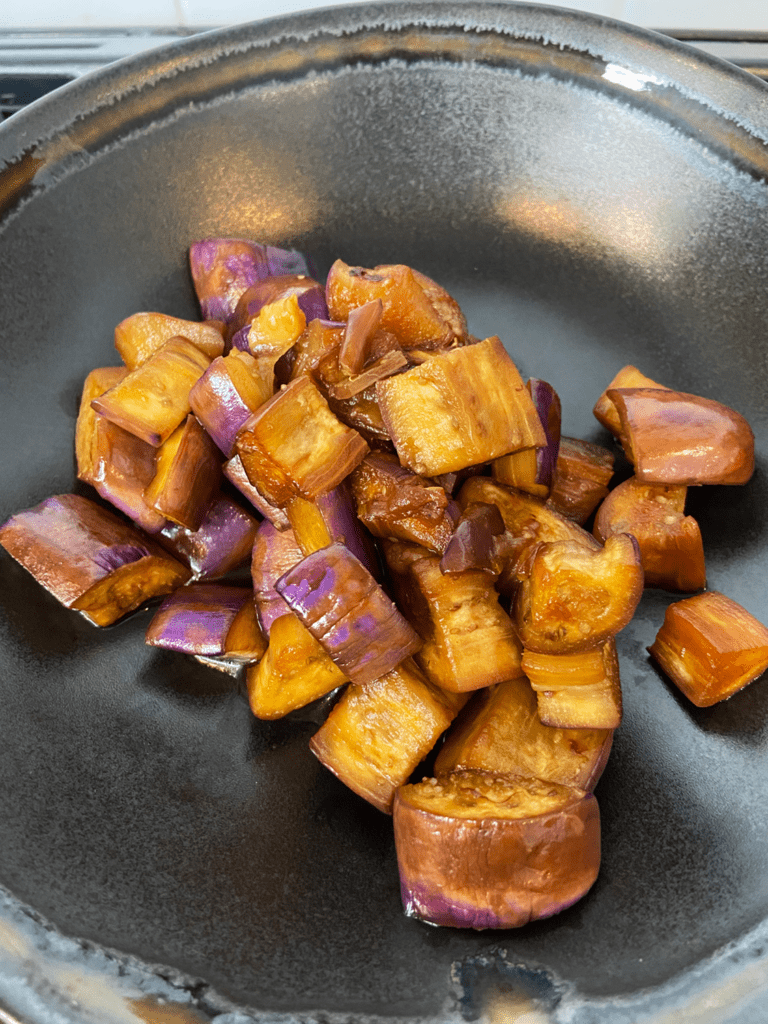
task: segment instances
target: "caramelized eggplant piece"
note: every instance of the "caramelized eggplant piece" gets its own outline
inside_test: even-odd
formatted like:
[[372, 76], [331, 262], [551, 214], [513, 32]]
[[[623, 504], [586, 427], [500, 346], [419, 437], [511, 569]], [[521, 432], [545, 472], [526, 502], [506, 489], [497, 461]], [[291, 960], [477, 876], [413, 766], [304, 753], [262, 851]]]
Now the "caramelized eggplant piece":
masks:
[[498, 507], [490, 503], [476, 502], [467, 505], [461, 514], [440, 561], [440, 568], [443, 573], [457, 573], [472, 569], [498, 576], [507, 562], [510, 552], [505, 524]]
[[609, 729], [563, 729], [542, 725], [538, 715], [536, 694], [526, 678], [505, 681], [475, 693], [452, 726], [434, 764], [434, 772], [438, 779], [454, 771], [472, 769], [510, 776], [533, 776], [591, 791], [598, 781], [607, 762], [614, 733]]
[[609, 396], [608, 392], [612, 389], [629, 388], [649, 388], [663, 390], [668, 390], [665, 386], [650, 379], [633, 365], [628, 365], [619, 370], [594, 406], [593, 413], [601, 424], [619, 439], [622, 431], [619, 414], [613, 401]]
[[487, 503], [495, 505], [501, 513], [506, 529], [504, 548], [507, 559], [502, 575], [497, 585], [502, 593], [514, 595], [520, 580], [528, 573], [528, 565], [532, 551], [539, 543], [568, 540], [592, 550], [598, 550], [600, 546], [594, 537], [575, 523], [559, 514], [538, 498], [506, 487], [486, 477], [477, 476], [466, 480], [459, 493], [458, 501], [461, 508], [465, 509], [475, 503]]
[[371, 342], [381, 322], [383, 311], [382, 299], [378, 298], [350, 310], [339, 355], [339, 366], [345, 372], [351, 375], [357, 374], [363, 369], [370, 354]]
[[262, 306], [257, 315], [233, 337], [233, 348], [248, 351], [256, 357], [268, 356], [276, 363], [296, 342], [306, 328], [306, 316], [300, 307], [296, 294], [291, 294], [266, 305]]
[[352, 682], [365, 684], [384, 675], [422, 646], [419, 637], [363, 564], [344, 545], [336, 543], [304, 558], [275, 582], [275, 589]]
[[12, 516], [0, 529], [0, 545], [64, 606], [80, 611], [97, 626], [109, 625], [151, 598], [169, 593], [189, 579], [189, 570], [171, 557], [150, 538], [92, 501], [75, 494], [51, 496], [35, 507]]
[[718, 484], [723, 485], [745, 484], [754, 472], [754, 435], [748, 423], [739, 413], [714, 400], [670, 390], [635, 388], [631, 389], [610, 389], [608, 395], [618, 409], [621, 425], [621, 439], [627, 456], [634, 465], [636, 478], [647, 483], [682, 485]]
[[669, 486], [644, 483], [631, 476], [615, 488], [602, 503], [596, 517], [593, 531], [596, 538], [603, 543], [610, 536], [617, 533], [630, 533], [637, 539], [647, 587], [657, 587], [669, 590], [694, 591], [706, 586], [705, 562], [702, 538], [698, 524], [692, 517], [683, 515], [687, 489], [683, 486]]
[[141, 312], [125, 318], [115, 329], [115, 347], [128, 369], [132, 371], [141, 365], [170, 339], [181, 336], [193, 344], [209, 358], [213, 359], [223, 354], [225, 345], [220, 323], [208, 321], [201, 322], [189, 321], [161, 313]]
[[[193, 655], [230, 657], [234, 646], [243, 651], [243, 637], [239, 635], [237, 645], [228, 643], [228, 637], [244, 607], [252, 604], [251, 588], [213, 583], [193, 583], [175, 591], [164, 600], [149, 625], [145, 638], [148, 645]], [[267, 645], [253, 618], [252, 623], [256, 630], [248, 645], [254, 662], [263, 655]], [[242, 630], [242, 618], [238, 625]]]
[[471, 771], [458, 771], [441, 780], [431, 779], [399, 788], [394, 804], [393, 819], [403, 904], [407, 915], [438, 925], [475, 929], [519, 927], [562, 911], [584, 896], [598, 875], [601, 853], [599, 810], [594, 795], [583, 790], [533, 778], [507, 778]]
[[546, 445], [546, 436], [532, 400], [515, 366], [497, 336], [475, 344], [439, 353], [420, 365], [376, 384], [378, 403], [401, 462], [418, 474], [428, 476], [450, 472], [491, 460], [521, 448]]
[[684, 695], [698, 707], [708, 707], [729, 697], [762, 675], [768, 668], [768, 628], [732, 599], [716, 591], [708, 591], [672, 604], [667, 609], [664, 622], [649, 652], [666, 674]]
[[394, 538], [419, 544], [435, 552], [442, 552], [453, 534], [458, 510], [443, 488], [401, 466], [396, 456], [381, 452], [369, 452], [352, 474], [351, 484], [359, 518], [374, 536]]
[[157, 452], [155, 477], [145, 492], [145, 499], [149, 505], [170, 521], [192, 531], [199, 529], [206, 511], [220, 487], [222, 475], [219, 451], [213, 441], [194, 416], [189, 415], [186, 420], [161, 446]]
[[546, 436], [546, 446], [524, 448], [493, 460], [492, 473], [496, 480], [546, 500], [550, 493], [559, 451], [561, 426], [561, 405], [559, 397], [551, 385], [536, 378], [530, 378], [527, 387], [539, 416]]
[[535, 550], [527, 576], [522, 581], [517, 597], [516, 617], [521, 639], [526, 648], [544, 654], [566, 654], [598, 647], [625, 627], [631, 619], [643, 592], [643, 573], [637, 541], [630, 534], [617, 534], [608, 538], [603, 549], [591, 550], [578, 542], [562, 541], [542, 544]]
[[269, 277], [257, 282], [246, 290], [239, 299], [233, 318], [229, 325], [229, 333], [231, 337], [250, 325], [264, 307], [294, 295], [307, 323], [314, 319], [327, 320], [328, 314], [323, 287], [315, 280], [303, 274], [290, 274]]
[[352, 685], [348, 687], [310, 743], [310, 748], [317, 758], [347, 786], [384, 813], [390, 813], [396, 789], [404, 783], [433, 747], [456, 713], [453, 708], [408, 659], [386, 674], [364, 686]]
[[331, 268], [326, 283], [326, 296], [331, 319], [345, 322], [353, 310], [377, 299], [382, 302], [381, 328], [393, 334], [404, 348], [442, 348], [467, 338], [466, 322], [458, 305], [445, 290], [424, 275], [404, 265], [380, 265], [371, 270], [347, 265], [338, 259]]
[[225, 494], [219, 493], [205, 509], [199, 527], [194, 531], [169, 521], [156, 536], [158, 542], [190, 568], [194, 580], [216, 579], [248, 562], [253, 546], [258, 526], [258, 520]]
[[282, 531], [290, 528], [290, 523], [284, 509], [270, 503], [250, 481], [239, 456], [235, 455], [224, 464], [223, 471], [224, 475], [259, 512], [274, 525], [276, 529]]
[[302, 334], [297, 340], [292, 350], [293, 360], [290, 371], [290, 380], [312, 373], [323, 359], [342, 344], [345, 331], [345, 324], [319, 320], [311, 320]]
[[328, 546], [332, 543], [332, 538], [322, 513], [317, 504], [302, 498], [298, 497], [293, 499], [285, 509], [295, 537], [303, 556], [307, 556]]
[[186, 418], [190, 411], [189, 394], [192, 387], [209, 366], [210, 360], [190, 342], [177, 336], [167, 342], [138, 368], [130, 373], [108, 391], [93, 401], [92, 405], [96, 412], [125, 429], [154, 447], [159, 447]]
[[614, 454], [604, 447], [571, 437], [561, 437], [554, 478], [547, 504], [551, 509], [583, 526], [609, 492], [609, 484], [614, 472]]
[[144, 492], [154, 478], [156, 449], [98, 414], [91, 406], [92, 401], [124, 378], [128, 371], [125, 367], [96, 369], [89, 374], [85, 381], [76, 425], [75, 444], [78, 479], [90, 484], [100, 496], [112, 504], [148, 533], [155, 534], [163, 528], [166, 522], [165, 517], [148, 505], [144, 497]]
[[274, 371], [268, 360], [256, 360], [251, 354], [233, 349], [227, 356], [216, 358], [192, 387], [189, 394], [190, 407], [218, 447], [228, 459], [233, 455], [237, 434], [252, 414], [274, 394]]
[[245, 425], [238, 436], [237, 449], [249, 479], [271, 503], [284, 507], [296, 496], [312, 499], [338, 485], [362, 460], [369, 447], [358, 433], [340, 422], [332, 413], [320, 393], [308, 377], [301, 377], [291, 382], [257, 411]]
[[618, 661], [614, 640], [610, 639], [599, 649], [562, 655], [542, 654], [526, 650], [523, 655], [523, 668], [537, 696], [538, 716], [543, 725], [568, 729], [615, 729], [621, 724], [623, 705]]
[[232, 320], [239, 300], [245, 290], [259, 281], [271, 276], [280, 276], [290, 274], [310, 274], [306, 258], [296, 250], [287, 250], [239, 239], [207, 238], [192, 243], [189, 252], [190, 270], [203, 317], [228, 323]]
[[370, 445], [381, 449], [394, 450], [392, 443], [377, 400], [376, 383], [379, 377], [375, 377], [374, 383], [361, 389], [354, 387], [348, 397], [339, 397], [349, 385], [350, 379], [340, 365], [339, 359], [340, 349], [338, 348], [326, 353], [318, 360], [311, 373], [312, 378], [328, 403], [329, 407], [341, 422], [358, 431]]
[[349, 681], [311, 634], [293, 613], [287, 612], [272, 622], [269, 633], [269, 647], [259, 664], [249, 668], [246, 679], [250, 706], [257, 719], [277, 719], [322, 697]]
[[521, 647], [514, 624], [500, 606], [491, 576], [484, 572], [471, 570], [446, 576], [440, 571], [440, 558], [416, 546], [389, 541], [384, 544], [391, 585], [401, 611], [423, 639], [424, 645], [414, 658], [431, 681], [446, 691], [465, 692], [521, 675]]

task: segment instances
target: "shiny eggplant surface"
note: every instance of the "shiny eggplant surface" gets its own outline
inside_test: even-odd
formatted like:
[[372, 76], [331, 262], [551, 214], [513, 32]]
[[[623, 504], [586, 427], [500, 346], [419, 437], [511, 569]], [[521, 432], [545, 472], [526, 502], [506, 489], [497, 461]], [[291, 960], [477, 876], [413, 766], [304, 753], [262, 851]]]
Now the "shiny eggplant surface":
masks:
[[[498, 333], [523, 375], [550, 381], [561, 397], [564, 434], [600, 444], [612, 443], [590, 411], [601, 392], [627, 362], [670, 388], [723, 402], [748, 418], [756, 437], [756, 472], [746, 487], [692, 487], [687, 512], [699, 519], [707, 557], [708, 584], [768, 621], [768, 354], [768, 88], [748, 75], [669, 40], [604, 19], [521, 3], [404, 3], [359, 4], [210, 33], [86, 76], [15, 116], [0, 129], [0, 522], [54, 494], [76, 490], [74, 428], [82, 382], [94, 366], [116, 365], [113, 327], [139, 310], [198, 318], [186, 255], [191, 241], [211, 236], [243, 237], [308, 253], [321, 280], [336, 258], [354, 265], [409, 263], [449, 290], [480, 339]], [[669, 1021], [722, 1005], [722, 1019], [753, 1022], [768, 989], [768, 726], [768, 687], [764, 678], [712, 708], [691, 707], [652, 665], [647, 653], [674, 595], [649, 589], [619, 642], [625, 715], [596, 794], [602, 819], [603, 861], [597, 881], [584, 900], [557, 916], [510, 932], [433, 929], [402, 914], [390, 819], [344, 788], [309, 752], [309, 740], [328, 709], [323, 703], [273, 723], [253, 718], [241, 683], [179, 654], [144, 645], [151, 609], [101, 631], [60, 605], [0, 551], [0, 886], [0, 1006], [26, 1020], [90, 1020], [84, 981], [73, 995], [72, 972], [156, 1022], [155, 997], [183, 1004], [184, 1020], [327, 1020], [457, 1021], [535, 1006], [543, 1020], [619, 1024]]]

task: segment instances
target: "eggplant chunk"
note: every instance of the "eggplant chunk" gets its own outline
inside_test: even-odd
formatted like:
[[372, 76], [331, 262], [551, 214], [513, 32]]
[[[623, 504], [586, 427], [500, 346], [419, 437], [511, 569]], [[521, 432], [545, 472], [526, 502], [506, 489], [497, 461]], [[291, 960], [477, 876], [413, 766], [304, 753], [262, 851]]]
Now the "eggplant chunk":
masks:
[[145, 492], [144, 497], [148, 504], [168, 520], [194, 532], [200, 528], [207, 510], [219, 490], [222, 476], [220, 453], [212, 439], [194, 416], [190, 414], [157, 451], [155, 476]]
[[191, 409], [223, 453], [229, 458], [233, 455], [237, 434], [252, 414], [272, 396], [274, 389], [274, 371], [263, 361], [258, 361], [249, 353], [233, 350], [226, 356], [215, 358], [205, 372], [190, 390], [189, 399]]
[[348, 687], [320, 729], [310, 741], [310, 748], [317, 758], [347, 786], [383, 812], [390, 813], [395, 792], [406, 781], [432, 748], [453, 719], [457, 708], [427, 681], [415, 665], [408, 659], [380, 678], [364, 686], [352, 685]]
[[687, 491], [685, 486], [646, 484], [633, 476], [615, 487], [602, 503], [596, 516], [593, 533], [603, 544], [609, 536], [618, 533], [630, 533], [637, 539], [645, 578], [645, 586], [677, 591], [696, 591], [706, 586], [705, 557], [700, 529], [695, 519], [683, 514]]
[[334, 415], [318, 390], [307, 376], [293, 381], [262, 406], [246, 423], [238, 435], [237, 450], [249, 479], [270, 502], [284, 508], [296, 495], [311, 500], [337, 486], [359, 463], [368, 451], [368, 445], [356, 431], [341, 423]]
[[515, 928], [560, 912], [584, 896], [597, 878], [601, 854], [599, 809], [594, 796], [579, 789], [533, 778], [506, 778], [478, 772], [458, 771], [441, 780], [429, 779], [399, 788], [394, 802], [393, 819], [402, 897], [406, 914], [432, 924], [475, 929]]
[[352, 491], [356, 502], [358, 517], [376, 537], [398, 539], [422, 545], [435, 552], [443, 552], [453, 533], [458, 510], [443, 488], [401, 466], [396, 456], [382, 452], [370, 452], [351, 475]]
[[471, 769], [512, 776], [532, 776], [591, 791], [598, 781], [607, 762], [614, 735], [612, 729], [558, 728], [542, 724], [538, 715], [536, 694], [525, 677], [506, 681], [476, 692], [454, 723], [435, 761], [434, 772], [440, 778], [454, 771]]
[[189, 321], [164, 314], [139, 311], [120, 322], [115, 329], [115, 347], [129, 370], [134, 370], [143, 363], [167, 341], [180, 335], [195, 345], [210, 359], [221, 356], [224, 350], [224, 339], [218, 324], [211, 322], [201, 322]]
[[75, 494], [51, 496], [36, 507], [13, 515], [0, 529], [0, 544], [64, 606], [80, 611], [96, 625], [107, 626], [151, 598], [169, 593], [189, 579], [190, 571], [147, 536], [90, 500]]
[[403, 660], [421, 647], [420, 638], [364, 565], [343, 544], [335, 543], [304, 558], [275, 582], [275, 589], [353, 683], [367, 684], [392, 670]]
[[609, 493], [609, 483], [614, 473], [614, 454], [605, 447], [571, 437], [561, 437], [553, 483], [547, 503], [552, 509], [582, 526]]
[[506, 530], [506, 537], [503, 549], [505, 560], [498, 588], [505, 593], [514, 593], [520, 581], [527, 573], [531, 553], [540, 542], [570, 541], [596, 551], [601, 547], [593, 536], [576, 523], [557, 512], [537, 497], [506, 487], [487, 477], [474, 476], [464, 482], [458, 496], [458, 504], [465, 511], [472, 503], [486, 503], [495, 505], [501, 514]]
[[378, 382], [376, 388], [378, 403], [401, 463], [420, 475], [431, 476], [455, 471], [505, 455], [520, 448], [546, 446], [547, 438], [538, 413], [517, 369], [498, 337], [490, 337], [482, 342], [441, 352], [403, 373]]
[[124, 367], [96, 368], [88, 374], [84, 384], [76, 426], [75, 446], [78, 478], [94, 487], [98, 494], [128, 516], [137, 526], [151, 534], [157, 534], [166, 524], [165, 517], [146, 503], [144, 492], [154, 478], [156, 449], [127, 431], [97, 414], [91, 405], [92, 401], [124, 378], [129, 371]]
[[347, 265], [338, 259], [330, 269], [326, 284], [326, 295], [330, 316], [336, 321], [346, 321], [354, 309], [379, 299], [382, 304], [380, 326], [395, 336], [404, 348], [439, 348], [467, 338], [466, 322], [458, 305], [447, 292], [428, 277], [404, 265], [380, 265], [371, 270]]
[[600, 423], [618, 439], [621, 440], [622, 428], [619, 414], [613, 401], [608, 394], [611, 389], [630, 388], [649, 388], [663, 390], [667, 390], [666, 386], [656, 382], [642, 373], [638, 368], [630, 364], [619, 370], [597, 401], [593, 409], [593, 413]]
[[736, 411], [714, 400], [667, 389], [631, 388], [609, 390], [608, 395], [617, 408], [621, 424], [621, 440], [628, 458], [634, 464], [636, 478], [647, 483], [682, 485], [740, 485], [748, 482], [754, 471], [754, 435], [746, 419]]
[[210, 358], [183, 337], [174, 337], [165, 343], [139, 367], [131, 372], [112, 388], [92, 402], [95, 411], [155, 447], [159, 447], [186, 418], [190, 411], [189, 396], [190, 390], [210, 364]]
[[618, 658], [614, 639], [610, 639], [598, 649], [558, 655], [538, 653], [526, 650], [523, 655], [522, 666], [536, 694], [539, 719], [544, 726], [566, 729], [616, 729], [622, 722], [623, 705]]
[[670, 679], [692, 703], [700, 707], [707, 707], [725, 699], [755, 680], [768, 669], [768, 628], [732, 599], [716, 591], [708, 591], [669, 605], [664, 621], [649, 652]]
[[540, 653], [562, 654], [597, 648], [629, 623], [642, 595], [644, 580], [637, 541], [631, 534], [616, 534], [607, 538], [604, 548], [593, 551], [576, 542], [564, 541], [543, 544], [535, 549], [527, 576], [522, 580], [516, 601], [516, 618], [522, 642], [526, 648]]
[[260, 280], [273, 276], [309, 273], [306, 258], [295, 250], [286, 250], [241, 239], [206, 238], [192, 243], [189, 252], [190, 271], [203, 316], [209, 319], [217, 319], [228, 323], [233, 319], [238, 302], [245, 290]]
[[561, 405], [559, 397], [554, 389], [548, 382], [532, 377], [526, 384], [540, 418], [546, 437], [546, 446], [523, 448], [494, 460], [491, 465], [493, 477], [506, 484], [545, 499], [549, 496], [552, 485], [559, 452], [561, 429]]
[[249, 668], [246, 678], [250, 707], [256, 717], [267, 720], [277, 719], [316, 700], [348, 682], [347, 678], [295, 615], [286, 609], [286, 613], [272, 621], [269, 632], [269, 644], [265, 655], [259, 663]]
[[216, 579], [246, 563], [251, 554], [258, 526], [258, 520], [225, 494], [220, 492], [210, 503], [204, 511], [201, 523], [195, 531], [169, 521], [156, 536], [159, 543], [190, 568], [194, 579]]
[[444, 575], [440, 567], [440, 558], [419, 547], [390, 541], [384, 544], [392, 588], [402, 612], [425, 642], [414, 658], [431, 681], [445, 690], [457, 693], [466, 692], [522, 675], [521, 660], [522, 649], [514, 623], [501, 607], [492, 576], [479, 569]]
[[[246, 605], [252, 605], [253, 597], [251, 588], [206, 582], [191, 584], [175, 591], [164, 600], [147, 629], [145, 640], [148, 645], [193, 655], [216, 656], [231, 656], [230, 632], [238, 621], [238, 617]], [[267, 646], [253, 617], [252, 626], [255, 630], [247, 645], [254, 661], [261, 657]], [[237, 647], [243, 647], [242, 636]]]

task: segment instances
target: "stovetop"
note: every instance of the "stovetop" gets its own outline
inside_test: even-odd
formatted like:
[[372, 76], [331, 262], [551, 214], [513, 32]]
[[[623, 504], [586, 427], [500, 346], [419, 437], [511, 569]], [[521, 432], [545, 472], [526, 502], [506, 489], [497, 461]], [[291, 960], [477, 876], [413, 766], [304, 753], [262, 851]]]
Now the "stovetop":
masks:
[[[6, 118], [28, 103], [87, 72], [119, 59], [217, 26], [201, 26], [195, 28], [42, 31], [0, 30], [0, 118]], [[691, 44], [710, 54], [727, 60], [768, 82], [768, 32], [710, 32], [679, 29], [664, 29], [663, 33]]]

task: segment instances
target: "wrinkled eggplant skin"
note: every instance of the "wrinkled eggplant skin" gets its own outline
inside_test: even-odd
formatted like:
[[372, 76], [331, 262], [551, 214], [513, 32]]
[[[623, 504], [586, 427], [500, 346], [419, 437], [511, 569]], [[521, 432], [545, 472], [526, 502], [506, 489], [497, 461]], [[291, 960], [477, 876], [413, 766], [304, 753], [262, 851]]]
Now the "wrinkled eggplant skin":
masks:
[[288, 274], [309, 274], [306, 258], [300, 253], [240, 239], [207, 238], [192, 243], [189, 252], [190, 270], [204, 319], [221, 320], [228, 324], [233, 317], [240, 297], [248, 287], [267, 277]]
[[280, 531], [268, 520], [264, 520], [258, 527], [252, 551], [251, 566], [255, 601], [259, 623], [265, 635], [268, 635], [272, 622], [291, 611], [285, 601], [275, 588], [276, 581], [301, 560], [303, 555], [292, 530], [288, 529]]
[[209, 583], [195, 583], [176, 591], [165, 599], [150, 623], [145, 636], [146, 644], [193, 655], [215, 656], [224, 654], [227, 634], [237, 614], [247, 600], [252, 600], [252, 591], [248, 588]]
[[420, 638], [358, 559], [342, 544], [334, 544], [305, 558], [281, 577], [274, 587], [351, 681], [360, 684], [368, 683], [395, 668], [403, 659], [419, 650], [421, 642]]
[[251, 554], [260, 521], [225, 494], [220, 494], [208, 504], [198, 530], [191, 530], [169, 521], [156, 537], [159, 543], [181, 561], [189, 567], [195, 580], [216, 579], [246, 563]]

